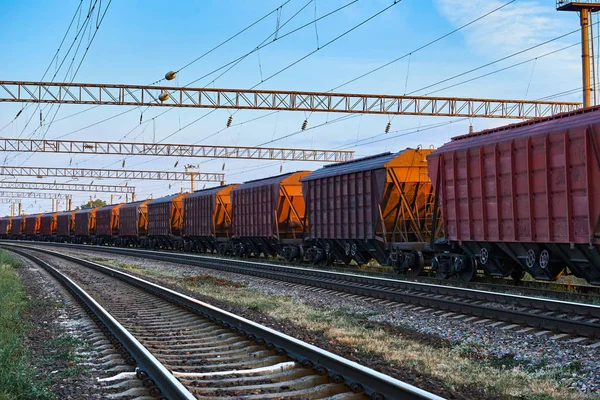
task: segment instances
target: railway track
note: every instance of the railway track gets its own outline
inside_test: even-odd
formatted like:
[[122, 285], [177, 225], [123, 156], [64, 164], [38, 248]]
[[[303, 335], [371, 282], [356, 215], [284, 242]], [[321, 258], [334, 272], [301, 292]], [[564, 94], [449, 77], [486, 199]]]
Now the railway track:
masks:
[[557, 333], [557, 338], [569, 335], [587, 338], [600, 338], [600, 307], [596, 305], [485, 291], [414, 282], [394, 280], [333, 272], [250, 261], [240, 261], [200, 255], [169, 253], [136, 249], [64, 244], [46, 243], [41, 245], [75, 250], [82, 249], [176, 263], [243, 274], [356, 295], [370, 297], [387, 301], [389, 305], [406, 304], [414, 307], [429, 308], [439, 312], [460, 314], [474, 317], [491, 322], [500, 321], [516, 326]]
[[28, 246], [3, 244], [4, 247], [27, 258], [48, 271], [76, 297], [100, 324], [102, 329], [130, 365], [137, 365], [136, 374], [153, 395], [165, 399], [217, 398], [269, 399], [292, 398], [312, 399], [323, 398], [339, 400], [344, 399], [442, 399], [439, 397], [273, 330], [155, 284], [105, 266], [75, 257]]

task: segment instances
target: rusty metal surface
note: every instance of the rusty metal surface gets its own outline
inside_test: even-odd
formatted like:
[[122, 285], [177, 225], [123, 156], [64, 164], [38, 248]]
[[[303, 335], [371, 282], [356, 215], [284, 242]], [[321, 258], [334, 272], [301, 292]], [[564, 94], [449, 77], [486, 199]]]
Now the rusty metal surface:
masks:
[[[131, 85], [9, 81], [0, 81], [0, 102], [17, 102], [112, 105], [207, 108], [274, 110], [401, 115], [420, 115], [466, 117], [511, 118], [535, 118], [580, 108], [582, 103], [519, 100], [421, 96], [407, 96], [347, 93], [284, 91], [211, 88], [199, 88]], [[162, 102], [162, 95], [168, 95]]]
[[56, 212], [51, 213], [46, 213], [40, 216], [39, 233], [42, 235], [51, 235], [55, 234], [57, 223], [57, 217], [58, 213]]
[[181, 232], [183, 227], [183, 208], [182, 199], [190, 193], [185, 193], [167, 196], [151, 201], [147, 203], [148, 213], [148, 236], [181, 236]]
[[273, 177], [248, 182], [241, 185], [231, 191], [233, 211], [234, 233], [235, 237], [254, 237], [288, 239], [300, 239], [303, 231], [305, 207], [300, 179], [309, 174], [311, 171], [300, 171], [292, 173], [288, 173]]
[[600, 244], [600, 238], [595, 236], [600, 214], [600, 118], [600, 108], [595, 107], [559, 117], [524, 123], [456, 138], [440, 148], [429, 157], [429, 172], [439, 189], [440, 201], [447, 236], [450, 240], [520, 242]]
[[117, 204], [115, 205], [109, 205], [98, 208], [96, 215], [96, 235], [101, 236], [108, 236], [110, 237], [119, 235], [119, 210], [123, 204]]
[[98, 208], [93, 208], [89, 209], [85, 209], [77, 211], [74, 215], [75, 229], [75, 235], [82, 236], [89, 236], [95, 234], [96, 226], [96, 213]]
[[233, 184], [197, 191], [192, 193], [183, 199], [184, 218], [183, 231], [184, 236], [200, 236], [223, 237], [227, 238], [231, 236], [232, 219], [232, 212], [230, 191], [239, 185]]
[[432, 150], [414, 149], [407, 149], [394, 154], [386, 153], [349, 162], [328, 166], [316, 171], [302, 179], [304, 196], [307, 203], [307, 213], [310, 223], [308, 228], [309, 236], [313, 238], [334, 239], [360, 239], [365, 240], [378, 239], [385, 243], [402, 242], [426, 242], [430, 240], [433, 202], [433, 191], [427, 172], [426, 156]]
[[148, 232], [148, 212], [147, 205], [150, 200], [143, 200], [124, 204], [119, 210], [119, 226], [120, 236], [134, 237], [137, 238], [146, 236]]
[[56, 218], [56, 236], [71, 236], [74, 232], [74, 217], [75, 211], [65, 211], [58, 214]]

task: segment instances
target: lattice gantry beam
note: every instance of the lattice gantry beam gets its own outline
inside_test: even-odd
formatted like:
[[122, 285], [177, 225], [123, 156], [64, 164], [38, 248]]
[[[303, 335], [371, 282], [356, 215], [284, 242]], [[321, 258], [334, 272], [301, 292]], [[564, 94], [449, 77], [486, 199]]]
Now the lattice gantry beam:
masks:
[[135, 193], [135, 188], [127, 186], [105, 185], [68, 184], [62, 183], [49, 183], [27, 182], [12, 182], [0, 181], [0, 188], [7, 189], [30, 190], [46, 190], [69, 191], [103, 192], [104, 193]]
[[36, 192], [18, 192], [0, 191], [0, 198], [17, 199], [29, 198], [34, 199], [57, 199], [62, 200], [71, 199], [73, 195], [67, 194], [58, 193]]
[[115, 142], [80, 141], [58, 140], [2, 139], [0, 141], [0, 152], [41, 152], [83, 154], [128, 155], [161, 156], [188, 157], [252, 159], [271, 160], [307, 161], [330, 162], [339, 162], [352, 160], [354, 152], [342, 150], [319, 150], [233, 146], [221, 146], [199, 145]]
[[416, 96], [405, 96], [365, 94], [229, 89], [169, 87], [130, 85], [0, 81], [0, 101], [9, 102], [24, 102], [47, 103], [178, 107], [271, 110], [375, 114], [468, 117], [505, 118], [525, 119], [542, 117], [575, 110], [580, 107], [582, 103], [516, 100]]
[[68, 168], [28, 167], [0, 166], [0, 175], [11, 176], [31, 176], [39, 178], [50, 177], [81, 178], [106, 179], [141, 180], [155, 180], [186, 181], [190, 180], [192, 176], [195, 181], [210, 182], [223, 182], [225, 178], [224, 173], [192, 172], [143, 171], [141, 170], [121, 170], [99, 169]]

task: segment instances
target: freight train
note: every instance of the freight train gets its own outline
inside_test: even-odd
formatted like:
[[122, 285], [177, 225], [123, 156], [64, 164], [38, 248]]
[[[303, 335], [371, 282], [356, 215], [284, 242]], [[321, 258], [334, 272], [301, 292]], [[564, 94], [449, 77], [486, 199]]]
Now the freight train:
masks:
[[0, 236], [6, 238], [44, 240], [204, 252], [239, 256], [280, 256], [290, 261], [297, 260], [314, 264], [348, 263], [352, 261], [363, 264], [373, 260], [393, 267], [395, 271], [417, 275], [428, 265], [442, 278], [454, 277], [468, 281], [480, 270], [487, 275], [521, 279], [526, 271], [538, 280], [555, 280], [565, 272], [600, 285], [600, 108], [593, 107], [457, 137], [438, 149], [408, 149], [326, 166], [316, 171], [300, 171], [238, 184], [232, 184], [189, 193], [180, 193], [156, 199], [83, 210], [0, 218]]

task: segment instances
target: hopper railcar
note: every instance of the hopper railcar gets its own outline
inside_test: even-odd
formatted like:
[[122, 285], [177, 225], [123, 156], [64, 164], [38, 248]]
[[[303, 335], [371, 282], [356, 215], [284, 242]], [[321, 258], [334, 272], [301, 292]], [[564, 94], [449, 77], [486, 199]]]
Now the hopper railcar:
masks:
[[184, 242], [182, 234], [183, 226], [183, 199], [190, 193], [180, 193], [153, 200], [147, 203], [148, 217], [148, 246], [153, 249], [156, 248], [165, 248], [178, 250], [182, 250], [184, 246]]
[[231, 191], [239, 185], [232, 184], [196, 191], [183, 199], [183, 225], [184, 251], [207, 252], [217, 252], [221, 254], [231, 253], [232, 219]]
[[74, 234], [71, 238], [72, 243], [81, 243], [96, 244], [96, 214], [98, 207], [94, 208], [84, 209], [75, 212], [74, 217], [75, 227]]
[[490, 275], [519, 277], [526, 271], [539, 280], [555, 280], [567, 270], [593, 284], [600, 284], [600, 162], [600, 108], [593, 107], [572, 112], [484, 131], [454, 138], [429, 156], [429, 171], [437, 194], [447, 240], [453, 249], [435, 254], [434, 267], [444, 276], [460, 273], [472, 274], [478, 268]]
[[123, 246], [148, 247], [148, 209], [147, 204], [152, 200], [145, 200], [124, 204], [119, 209], [119, 245]]
[[107, 244], [110, 245], [114, 244], [118, 241], [119, 235], [119, 210], [124, 204], [117, 204], [115, 205], [110, 205], [99, 207], [96, 212], [96, 244], [101, 245]]
[[386, 153], [342, 163], [328, 165], [302, 178], [303, 189], [309, 223], [307, 237], [304, 244], [307, 261], [317, 263], [325, 259], [329, 263], [336, 261], [348, 263], [353, 260], [362, 265], [375, 258], [380, 265], [390, 265], [398, 272], [407, 272], [417, 275], [432, 258], [431, 240], [440, 234], [439, 230], [434, 232], [439, 214], [434, 211], [434, 194], [427, 172], [426, 156], [433, 150], [419, 149], [405, 149], [396, 153]]
[[56, 234], [57, 216], [59, 212], [51, 212], [53, 213], [48, 213], [41, 215], [39, 225], [39, 235], [37, 235], [36, 240], [52, 241]]
[[75, 215], [76, 211], [65, 211], [59, 213], [56, 217], [56, 228], [55, 233], [54, 240], [58, 242], [71, 242], [75, 234]]
[[11, 231], [11, 224], [13, 217], [2, 217], [4, 218], [0, 218], [0, 238], [2, 239], [6, 239], [8, 238]]
[[233, 254], [237, 256], [259, 255], [270, 256], [280, 255], [289, 261], [303, 257], [302, 250], [302, 242], [307, 222], [305, 216], [305, 203], [302, 194], [302, 185], [300, 180], [311, 172], [309, 171], [300, 171], [247, 182], [240, 185], [231, 191], [231, 199], [233, 211]]

